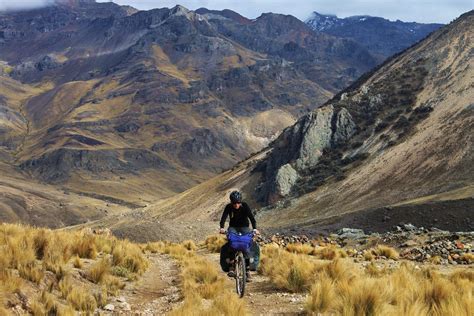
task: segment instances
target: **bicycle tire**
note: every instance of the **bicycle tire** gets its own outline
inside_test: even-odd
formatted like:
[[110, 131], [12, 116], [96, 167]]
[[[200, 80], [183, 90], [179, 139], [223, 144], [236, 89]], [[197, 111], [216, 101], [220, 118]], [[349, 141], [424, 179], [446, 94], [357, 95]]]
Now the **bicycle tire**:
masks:
[[236, 291], [241, 299], [244, 295], [245, 291], [246, 279], [246, 268], [245, 259], [243, 253], [239, 251], [236, 255], [235, 262], [235, 270], [236, 276], [235, 274], [236, 284]]

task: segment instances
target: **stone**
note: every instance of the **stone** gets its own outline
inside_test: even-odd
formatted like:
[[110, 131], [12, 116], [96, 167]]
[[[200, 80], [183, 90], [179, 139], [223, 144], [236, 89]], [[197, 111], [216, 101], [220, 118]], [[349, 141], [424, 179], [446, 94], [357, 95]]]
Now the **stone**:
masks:
[[286, 164], [278, 169], [275, 180], [276, 188], [278, 194], [282, 196], [287, 196], [291, 191], [294, 185], [299, 178], [297, 171], [289, 164]]
[[120, 308], [124, 311], [131, 311], [131, 307], [129, 303], [125, 302], [123, 302], [120, 304]]
[[412, 225], [414, 224], [409, 223], [404, 225], [403, 224], [403, 228], [407, 231], [415, 231], [417, 230], [416, 226]]
[[301, 129], [303, 130], [303, 135], [300, 147], [299, 148], [299, 156], [296, 162], [296, 168], [299, 170], [303, 170], [309, 167], [315, 166], [318, 162], [323, 153], [323, 149], [330, 147], [332, 136], [332, 118], [334, 114], [334, 110], [333, 106], [326, 106], [315, 111], [309, 114], [308, 115], [302, 123]]
[[407, 241], [401, 245], [403, 246], [401, 247], [412, 247], [417, 245], [417, 243], [413, 240], [409, 240]]
[[109, 311], [113, 311], [115, 310], [115, 306], [112, 304], [108, 304], [104, 306], [104, 310]]
[[336, 233], [338, 233], [338, 237], [343, 238], [345, 238], [356, 239], [365, 237], [366, 235], [362, 229], [346, 228], [342, 228]]
[[344, 141], [351, 137], [354, 133], [356, 126], [348, 110], [342, 108], [338, 113], [336, 119], [336, 129], [334, 132], [333, 139], [335, 143], [339, 143]]

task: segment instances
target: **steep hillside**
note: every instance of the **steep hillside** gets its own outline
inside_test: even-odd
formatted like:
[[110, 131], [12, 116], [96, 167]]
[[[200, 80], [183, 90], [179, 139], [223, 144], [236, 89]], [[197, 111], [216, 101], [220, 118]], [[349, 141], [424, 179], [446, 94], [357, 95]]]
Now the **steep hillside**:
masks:
[[327, 101], [335, 92], [375, 65], [375, 61], [366, 50], [354, 42], [315, 33], [302, 22], [290, 16], [265, 15], [252, 22], [228, 10], [215, 14], [198, 14], [181, 6], [138, 12], [129, 7], [91, 1], [60, 1], [55, 5], [31, 11], [0, 13], [0, 106], [1, 111], [0, 158], [16, 176], [36, 184], [47, 183], [55, 187], [119, 205], [143, 206], [187, 189], [219, 173], [264, 147], [297, 118]]
[[[190, 234], [217, 226], [215, 222], [227, 200], [227, 193], [236, 188], [242, 189], [251, 205], [263, 207], [257, 214], [266, 228], [280, 228], [318, 230], [346, 225], [359, 226], [371, 230], [384, 230], [402, 222], [413, 222], [420, 226], [436, 227], [457, 230], [473, 230], [472, 216], [474, 179], [472, 134], [473, 128], [473, 41], [474, 10], [434, 33], [425, 40], [390, 60], [335, 97], [325, 105], [298, 120], [296, 124], [288, 128], [264, 151], [223, 174], [172, 198], [149, 207], [136, 218], [132, 216], [122, 220], [125, 225], [113, 220], [115, 230], [120, 233], [131, 232], [135, 224], [143, 228], [164, 227], [170, 230], [186, 225], [185, 233]], [[192, 205], [200, 205], [195, 211]]]
[[324, 15], [314, 11], [310, 18], [306, 19], [306, 23], [314, 30], [335, 36], [354, 40], [366, 47], [372, 54], [383, 60], [401, 51], [422, 39], [432, 32], [440, 28], [442, 24], [431, 23], [427, 24], [413, 22], [393, 21], [378, 17], [366, 16], [353, 16], [345, 18], [339, 18], [334, 15]]

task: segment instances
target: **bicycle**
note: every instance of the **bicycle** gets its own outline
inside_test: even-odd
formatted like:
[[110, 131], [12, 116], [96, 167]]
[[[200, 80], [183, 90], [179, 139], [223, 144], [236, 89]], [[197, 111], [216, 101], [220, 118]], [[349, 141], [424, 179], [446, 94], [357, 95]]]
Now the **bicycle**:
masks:
[[246, 253], [250, 247], [251, 243], [255, 234], [251, 233], [244, 234], [227, 232], [227, 238], [229, 241], [231, 248], [236, 251], [235, 253], [233, 262], [235, 275], [234, 277], [236, 282], [236, 291], [241, 299], [244, 295], [245, 291], [245, 287], [247, 280], [247, 269], [246, 260], [244, 252]]

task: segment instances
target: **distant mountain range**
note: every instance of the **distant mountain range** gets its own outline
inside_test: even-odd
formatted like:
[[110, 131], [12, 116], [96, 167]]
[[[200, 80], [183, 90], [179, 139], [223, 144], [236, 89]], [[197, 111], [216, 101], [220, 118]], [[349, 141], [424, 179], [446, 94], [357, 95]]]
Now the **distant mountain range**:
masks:
[[[36, 224], [64, 225], [82, 221], [86, 212], [76, 212], [82, 199], [74, 199], [75, 194], [98, 200], [95, 208], [90, 201], [82, 209], [91, 208], [88, 218], [104, 217], [105, 211], [123, 207], [139, 207], [189, 188], [215, 175], [264, 147], [297, 118], [327, 101], [336, 92], [376, 65], [378, 61], [364, 47], [351, 40], [339, 38], [313, 31], [303, 22], [289, 15], [267, 14], [251, 21], [232, 11], [189, 10], [181, 6], [143, 11], [116, 4], [77, 0], [58, 2], [54, 5], [34, 10], [0, 13], [0, 164], [3, 189], [10, 193], [0, 196], [0, 202], [8, 210], [0, 214], [0, 219], [26, 218]], [[35, 215], [24, 215], [30, 204]], [[70, 215], [57, 223], [58, 214]]]
[[413, 22], [391, 21], [383, 18], [364, 15], [362, 16], [353, 16], [345, 18], [339, 18], [335, 15], [327, 15], [313, 12], [311, 16], [306, 20], [306, 24], [314, 30], [338, 37], [351, 39], [363, 45], [373, 54], [383, 59], [399, 52], [415, 43], [442, 26], [444, 24], [425, 24]]
[[[117, 224], [117, 218], [111, 217], [93, 224], [111, 226], [117, 233], [143, 240], [156, 231], [178, 238], [167, 227], [180, 227], [188, 235], [204, 234], [217, 226], [217, 221], [231, 191], [237, 189], [242, 191], [246, 201], [258, 210], [257, 218], [262, 229], [295, 234], [302, 233], [312, 235], [345, 227], [362, 228], [367, 231], [386, 231], [401, 223], [412, 223], [417, 226], [432, 227], [454, 231], [473, 231], [472, 211], [474, 207], [474, 145], [472, 135], [474, 127], [474, 101], [472, 54], [474, 11], [470, 11], [362, 77], [322, 106], [301, 117], [295, 124], [287, 128], [263, 151], [238, 164], [234, 168], [184, 192], [150, 206], [141, 213], [132, 213], [123, 224]], [[189, 205], [197, 201], [200, 209], [190, 209]]]
[[[268, 13], [252, 21], [230, 10], [217, 11], [202, 9], [191, 11], [181, 6], [143, 11], [109, 2], [99, 3], [92, 0], [57, 1], [55, 5], [34, 10], [0, 13], [0, 191], [0, 221], [21, 221], [39, 225], [64, 226], [102, 218], [147, 206], [186, 190], [226, 170], [272, 143], [283, 130], [322, 105], [365, 73], [378, 65], [382, 59], [356, 40], [315, 31], [294, 16]], [[260, 185], [258, 198], [266, 203], [275, 200], [268, 188]], [[336, 113], [331, 124], [347, 120]]]

